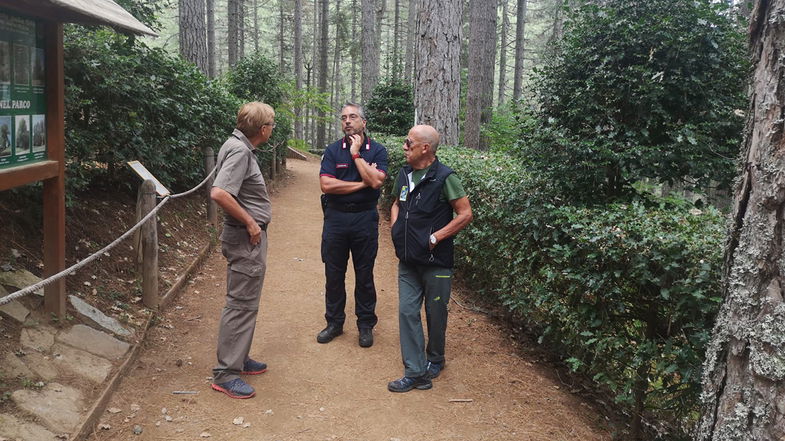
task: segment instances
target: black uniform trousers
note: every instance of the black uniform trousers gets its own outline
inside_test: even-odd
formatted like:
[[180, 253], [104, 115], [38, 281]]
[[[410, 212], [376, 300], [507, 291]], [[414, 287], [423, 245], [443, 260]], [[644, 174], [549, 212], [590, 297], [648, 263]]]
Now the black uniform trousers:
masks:
[[379, 216], [376, 208], [358, 212], [347, 212], [328, 207], [325, 212], [321, 249], [322, 259], [325, 265], [326, 284], [325, 291], [326, 310], [325, 317], [327, 323], [343, 326], [345, 319], [346, 290], [345, 281], [349, 255], [351, 253], [355, 276], [355, 310], [358, 328], [373, 328], [378, 321], [375, 311], [377, 297], [374, 282], [373, 271], [378, 249], [378, 226]]

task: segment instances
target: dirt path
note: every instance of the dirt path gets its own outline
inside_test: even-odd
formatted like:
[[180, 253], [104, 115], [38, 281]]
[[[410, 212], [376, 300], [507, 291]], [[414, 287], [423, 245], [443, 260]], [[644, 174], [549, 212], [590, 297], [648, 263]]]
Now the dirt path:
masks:
[[[431, 390], [394, 394], [387, 391], [386, 383], [402, 374], [398, 341], [396, 260], [389, 237], [389, 224], [380, 224], [380, 248], [375, 272], [379, 297], [374, 347], [366, 349], [358, 347], [351, 295], [347, 303], [347, 322], [344, 335], [323, 346], [314, 340], [323, 325], [323, 267], [319, 256], [322, 219], [318, 199], [318, 161], [287, 161], [292, 178], [273, 198], [273, 221], [270, 225], [268, 267], [252, 355], [270, 365], [267, 373], [246, 378], [258, 394], [251, 400], [233, 400], [209, 388], [209, 376], [214, 363], [217, 322], [223, 303], [225, 262], [219, 251], [215, 251], [195, 280], [182, 292], [161, 321], [148, 335], [148, 343], [136, 366], [114, 394], [108, 410], [101, 422], [111, 427], [94, 433], [91, 440], [197, 440], [206, 432], [215, 440], [354, 440], [393, 441], [448, 440], [582, 440], [611, 440], [600, 416], [592, 408], [543, 374], [548, 368], [528, 362], [520, 356], [504, 330], [482, 315], [452, 305], [447, 342], [448, 365]], [[232, 421], [241, 416], [251, 426], [234, 425]], [[136, 424], [144, 430], [138, 437], [131, 433]], [[197, 394], [175, 395], [172, 391], [193, 391]], [[353, 292], [352, 274], [346, 288]], [[469, 402], [451, 402], [452, 398], [473, 400]]]

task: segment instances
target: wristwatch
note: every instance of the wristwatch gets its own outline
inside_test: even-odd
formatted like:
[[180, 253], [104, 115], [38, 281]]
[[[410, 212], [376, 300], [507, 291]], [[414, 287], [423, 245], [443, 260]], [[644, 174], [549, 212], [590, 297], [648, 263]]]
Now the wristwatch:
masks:
[[437, 239], [434, 234], [431, 234], [429, 239], [431, 244], [434, 245], [438, 244], [437, 243]]
[[355, 153], [351, 155], [353, 161], [354, 160], [360, 158], [361, 158], [361, 156], [359, 152], [357, 153]]

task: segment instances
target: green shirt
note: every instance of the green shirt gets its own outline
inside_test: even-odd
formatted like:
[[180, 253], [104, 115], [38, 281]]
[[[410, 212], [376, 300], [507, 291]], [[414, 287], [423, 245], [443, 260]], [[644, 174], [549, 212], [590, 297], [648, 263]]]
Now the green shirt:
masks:
[[[440, 199], [442, 201], [452, 201], [463, 197], [467, 195], [458, 176], [454, 173], [452, 173], [446, 178]], [[415, 187], [420, 182], [427, 173], [430, 167], [420, 170], [413, 170], [411, 176], [411, 180]], [[401, 186], [397, 186], [394, 194], [400, 194]]]

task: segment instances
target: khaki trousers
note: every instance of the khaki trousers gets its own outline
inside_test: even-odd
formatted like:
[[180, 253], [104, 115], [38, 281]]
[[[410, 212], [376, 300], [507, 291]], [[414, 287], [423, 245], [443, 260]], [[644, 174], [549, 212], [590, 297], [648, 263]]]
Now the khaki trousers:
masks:
[[224, 383], [237, 378], [249, 356], [250, 349], [253, 338], [261, 293], [266, 269], [267, 237], [266, 231], [262, 231], [261, 242], [257, 245], [251, 245], [246, 228], [225, 225], [221, 237], [223, 254], [227, 260], [227, 289], [226, 302], [222, 312], [219, 328], [217, 347], [217, 364], [213, 370], [213, 382], [217, 384]]

